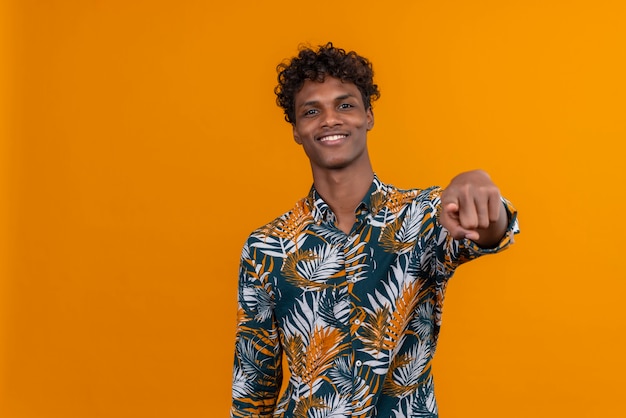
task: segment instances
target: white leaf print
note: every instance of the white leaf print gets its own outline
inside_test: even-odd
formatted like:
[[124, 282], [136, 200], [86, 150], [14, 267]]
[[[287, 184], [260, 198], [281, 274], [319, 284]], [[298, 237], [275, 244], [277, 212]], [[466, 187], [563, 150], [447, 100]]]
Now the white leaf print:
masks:
[[243, 298], [246, 305], [254, 312], [256, 312], [255, 316], [255, 320], [262, 322], [270, 318], [272, 315], [274, 303], [270, 295], [266, 289], [257, 286], [252, 288], [248, 287], [243, 289]]
[[232, 391], [233, 397], [244, 397], [253, 390], [253, 386], [251, 384], [251, 380], [246, 376], [241, 368], [235, 365], [233, 372]]
[[326, 283], [331, 276], [332, 276], [342, 269], [343, 263], [344, 263], [339, 246], [321, 246], [311, 249], [312, 253], [316, 256], [312, 260], [302, 261], [298, 263], [297, 269], [299, 274], [306, 279], [310, 281]]
[[325, 407], [317, 409], [314, 408], [309, 411], [308, 418], [345, 418], [350, 413], [350, 402], [348, 396], [342, 396], [339, 394], [329, 394], [329, 395], [322, 397]]
[[430, 344], [427, 342], [419, 342], [412, 347], [411, 351], [407, 353], [410, 357], [409, 363], [395, 370], [392, 377], [393, 379], [398, 385], [406, 387], [417, 385], [424, 370], [430, 359]]

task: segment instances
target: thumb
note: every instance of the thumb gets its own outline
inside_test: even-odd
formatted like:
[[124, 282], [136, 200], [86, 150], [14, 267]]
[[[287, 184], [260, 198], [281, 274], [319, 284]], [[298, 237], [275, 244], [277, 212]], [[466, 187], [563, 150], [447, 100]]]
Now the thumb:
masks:
[[469, 230], [463, 227], [460, 220], [459, 206], [458, 202], [448, 202], [442, 205], [441, 223], [450, 233], [455, 239], [461, 239], [466, 238], [471, 240], [475, 240], [479, 239], [479, 233], [474, 230]]
[[459, 217], [458, 216], [459, 210], [459, 206], [458, 202], [453, 201], [449, 201], [449, 202], [443, 204], [443, 209], [444, 215], [451, 216], [455, 218]]

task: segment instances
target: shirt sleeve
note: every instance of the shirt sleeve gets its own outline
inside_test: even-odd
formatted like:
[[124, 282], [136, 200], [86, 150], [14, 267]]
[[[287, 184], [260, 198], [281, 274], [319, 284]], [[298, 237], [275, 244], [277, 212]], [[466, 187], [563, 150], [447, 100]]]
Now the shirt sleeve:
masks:
[[257, 261], [250, 253], [248, 244], [245, 244], [242, 254], [239, 277], [237, 325], [233, 374], [231, 417], [261, 418], [272, 417], [282, 381], [282, 351], [279, 339], [278, 327], [274, 315], [274, 295], [269, 279], [271, 267], [266, 265], [266, 258]]

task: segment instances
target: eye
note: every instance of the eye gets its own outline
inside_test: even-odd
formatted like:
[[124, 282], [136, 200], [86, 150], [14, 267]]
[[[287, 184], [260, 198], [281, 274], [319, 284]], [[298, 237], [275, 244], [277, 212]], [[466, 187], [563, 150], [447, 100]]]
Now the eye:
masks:
[[318, 112], [318, 110], [316, 109], [307, 109], [309, 110], [304, 110], [306, 111], [302, 114], [305, 116], [313, 116], [317, 114]]
[[348, 103], [343, 103], [339, 105], [339, 108], [342, 109], [348, 109], [354, 107], [352, 104]]

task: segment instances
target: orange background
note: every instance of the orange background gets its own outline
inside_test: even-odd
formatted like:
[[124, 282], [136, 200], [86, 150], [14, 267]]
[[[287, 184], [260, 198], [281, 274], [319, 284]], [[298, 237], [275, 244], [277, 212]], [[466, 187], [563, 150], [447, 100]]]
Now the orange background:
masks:
[[274, 102], [275, 66], [305, 41], [315, 45], [328, 41], [371, 58], [383, 96], [375, 105], [376, 125], [369, 138], [374, 167], [381, 179], [401, 187], [445, 185], [455, 173], [475, 167], [486, 169], [519, 210], [522, 229], [515, 246], [498, 256], [481, 259], [461, 268], [449, 287], [435, 371], [441, 417], [626, 417], [626, 336], [625, 202], [626, 76], [626, 8], [623, 1], [448, 1], [303, 3], [240, 1], [7, 0], [2, 5], [1, 129], [0, 240], [0, 416], [8, 418], [175, 417], [225, 417], [229, 408], [238, 258], [248, 232], [288, 209], [311, 185], [308, 163]]

